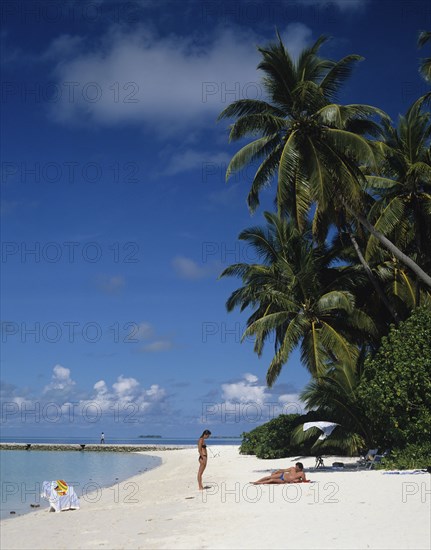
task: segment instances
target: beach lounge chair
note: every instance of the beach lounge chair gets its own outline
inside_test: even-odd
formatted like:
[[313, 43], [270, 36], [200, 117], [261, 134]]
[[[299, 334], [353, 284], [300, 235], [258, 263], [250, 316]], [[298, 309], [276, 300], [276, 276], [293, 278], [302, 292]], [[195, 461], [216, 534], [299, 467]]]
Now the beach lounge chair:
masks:
[[378, 452], [378, 449], [369, 449], [367, 453], [361, 457], [361, 459], [356, 464], [360, 467], [368, 468], [371, 462], [372, 463], [374, 459]]
[[373, 469], [374, 465], [380, 463], [385, 456], [389, 453], [389, 450], [385, 450], [382, 454], [378, 454], [378, 449], [370, 449], [365, 456], [360, 459], [357, 464], [359, 468], [360, 467], [367, 469]]
[[382, 459], [389, 454], [390, 451], [389, 450], [385, 450], [382, 454], [375, 454], [372, 459], [373, 460], [370, 460], [368, 465], [367, 467], [368, 469], [372, 469], [373, 468], [375, 464], [377, 464], [381, 463]]

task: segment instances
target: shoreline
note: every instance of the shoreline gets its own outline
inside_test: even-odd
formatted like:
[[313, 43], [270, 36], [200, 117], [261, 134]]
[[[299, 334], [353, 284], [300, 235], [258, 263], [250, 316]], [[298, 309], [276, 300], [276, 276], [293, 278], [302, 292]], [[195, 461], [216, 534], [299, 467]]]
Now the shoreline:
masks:
[[150, 445], [144, 444], [140, 445], [130, 444], [79, 444], [73, 443], [69, 444], [57, 443], [8, 443], [0, 442], [0, 451], [16, 450], [27, 451], [80, 451], [103, 452], [142, 452], [155, 451], [178, 450], [189, 447], [191, 445], [183, 445], [185, 446], [175, 445], [171, 446], [166, 444]]
[[[132, 449], [127, 449], [125, 453], [120, 451], [116, 452], [119, 456], [130, 453], [143, 457], [154, 458], [157, 462], [155, 465], [147, 466], [137, 473], [119, 474], [120, 477], [100, 482], [94, 482], [90, 479], [87, 483], [92, 483], [96, 485], [97, 489], [85, 490], [84, 494], [79, 494], [79, 490], [75, 484], [71, 483], [75, 487], [79, 500], [87, 498], [91, 500], [92, 496], [100, 490], [105, 490], [116, 486], [121, 483], [125, 483], [130, 479], [138, 475], [142, 475], [161, 466], [162, 460], [150, 453], [138, 452]], [[31, 504], [24, 508], [20, 507], [19, 503], [12, 503], [10, 510], [3, 509], [0, 518], [0, 522], [7, 521], [13, 521], [20, 517], [30, 514], [46, 511], [49, 507], [48, 501], [39, 497], [37, 502]], [[57, 445], [53, 444], [50, 449], [40, 448], [34, 450], [41, 452], [68, 452], [82, 449], [70, 449], [70, 445], [58, 450]], [[7, 449], [0, 449], [4, 451], [16, 451], [17, 449], [12, 446]], [[162, 447], [154, 450], [162, 452], [173, 449], [166, 449]], [[107, 452], [111, 453], [115, 452], [115, 449], [106, 449]], [[93, 452], [93, 449], [87, 449], [87, 454]], [[40, 480], [36, 484], [40, 487], [39, 494], [41, 490]], [[82, 491], [86, 485], [81, 486]], [[30, 506], [35, 503], [38, 506]], [[4, 498], [3, 493], [2, 487], [2, 498]], [[14, 510], [16, 513], [9, 513]], [[21, 448], [18, 450], [27, 450]], [[102, 448], [101, 452], [106, 450]], [[4, 503], [2, 501], [2, 508]]]
[[[429, 474], [384, 475], [383, 471], [310, 471], [316, 458], [293, 457], [275, 460], [262, 460], [250, 455], [239, 455], [238, 446], [210, 445], [215, 457], [210, 457], [203, 478], [207, 491], [198, 491], [196, 477], [198, 464], [196, 448], [141, 453], [159, 457], [162, 461], [160, 466], [128, 479], [117, 490], [105, 489], [96, 502], [81, 501], [81, 510], [56, 514], [40, 510], [1, 523], [1, 547], [7, 549], [48, 549], [62, 550], [102, 548], [135, 549], [256, 548], [317, 550], [322, 549], [429, 549], [430, 516]], [[253, 486], [248, 483], [265, 475], [268, 470], [288, 467], [298, 460], [304, 463], [308, 476], [314, 483], [287, 485], [267, 485]], [[337, 461], [337, 456], [327, 462]]]

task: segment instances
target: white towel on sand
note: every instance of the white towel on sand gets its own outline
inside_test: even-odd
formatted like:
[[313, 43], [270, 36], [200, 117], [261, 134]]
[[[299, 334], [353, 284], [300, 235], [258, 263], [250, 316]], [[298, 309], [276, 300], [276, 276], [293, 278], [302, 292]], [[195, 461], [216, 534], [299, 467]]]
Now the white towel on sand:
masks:
[[42, 490], [41, 497], [49, 501], [52, 508], [57, 512], [65, 510], [74, 510], [80, 508], [78, 496], [76, 494], [73, 487], [69, 485], [66, 494], [60, 496], [55, 489], [57, 485], [57, 481], [44, 481], [42, 485]]

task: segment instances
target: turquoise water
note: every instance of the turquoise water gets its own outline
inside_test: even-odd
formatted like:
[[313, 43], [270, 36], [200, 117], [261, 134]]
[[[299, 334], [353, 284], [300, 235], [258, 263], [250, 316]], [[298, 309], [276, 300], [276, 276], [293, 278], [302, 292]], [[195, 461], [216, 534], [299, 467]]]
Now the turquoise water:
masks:
[[[199, 438], [199, 434], [193, 438], [167, 438], [163, 437], [157, 438], [130, 438], [126, 439], [110, 437], [105, 434], [105, 444], [122, 444], [145, 445], [159, 445], [180, 446], [189, 445], [196, 446]], [[43, 437], [21, 436], [17, 437], [13, 436], [0, 436], [0, 442], [31, 443], [54, 443], [87, 444], [99, 444], [100, 440], [99, 437]], [[212, 437], [207, 441], [213, 445], [240, 445], [243, 439], [239, 437]]]
[[[139, 491], [137, 486], [125, 480], [139, 473], [158, 466], [161, 462], [160, 458], [130, 453], [115, 453], [63, 451], [0, 451], [0, 470], [1, 492], [0, 519], [11, 518], [32, 511], [31, 504], [39, 504], [41, 508], [48, 508], [48, 503], [40, 495], [43, 481], [61, 479], [72, 485], [81, 501], [92, 502], [99, 500], [103, 492], [108, 492], [114, 502], [135, 502], [139, 500]], [[15, 511], [16, 515], [11, 515], [10, 511]]]

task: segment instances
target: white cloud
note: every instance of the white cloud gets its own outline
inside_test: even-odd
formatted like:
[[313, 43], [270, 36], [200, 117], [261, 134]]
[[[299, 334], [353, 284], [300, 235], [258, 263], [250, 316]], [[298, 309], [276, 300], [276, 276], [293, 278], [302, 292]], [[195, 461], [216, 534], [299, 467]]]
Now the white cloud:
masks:
[[171, 341], [167, 340], [157, 340], [141, 348], [141, 351], [146, 352], [158, 352], [168, 350], [172, 348], [173, 347], [173, 343]]
[[108, 393], [108, 389], [106, 384], [104, 380], [99, 380], [101, 381], [96, 382], [93, 387], [96, 391], [98, 394], [103, 395]]
[[5, 416], [4, 420], [12, 423], [18, 421], [20, 417], [20, 409], [35, 411], [33, 415], [35, 422], [41, 423], [45, 421], [51, 425], [55, 422], [75, 422], [79, 424], [92, 423], [98, 420], [107, 419], [116, 422], [122, 421], [133, 422], [142, 421], [142, 417], [147, 413], [158, 411], [164, 404], [167, 395], [165, 389], [156, 384], [152, 384], [149, 388], [144, 388], [136, 378], [119, 375], [110, 388], [104, 380], [98, 380], [93, 386], [93, 391], [89, 392], [81, 391], [71, 376], [71, 370], [58, 364], [53, 367], [51, 382], [42, 389], [42, 395], [30, 397], [22, 395], [26, 392], [10, 385], [2, 383], [1, 387], [2, 397], [8, 404], [6, 410], [9, 414]]
[[148, 340], [150, 342], [140, 347], [135, 351], [147, 353], [155, 353], [171, 349], [173, 346], [173, 341], [168, 338], [161, 338], [150, 323], [146, 322], [142, 322], [138, 324], [130, 323], [130, 332], [128, 336], [131, 342], [142, 341]]
[[322, 6], [326, 9], [331, 8], [329, 7], [334, 6], [342, 12], [354, 12], [363, 9], [369, 2], [369, 0], [299, 0], [300, 3], [307, 5], [318, 5]]
[[196, 280], [204, 278], [208, 273], [207, 269], [201, 266], [193, 260], [182, 256], [176, 256], [172, 261], [173, 266], [177, 274], [182, 278], [190, 280]]
[[164, 169], [161, 173], [161, 175], [175, 175], [179, 173], [191, 170], [200, 169], [203, 180], [205, 175], [213, 167], [218, 170], [222, 165], [226, 169], [232, 156], [227, 153], [221, 152], [216, 154], [208, 152], [189, 149], [175, 154], [168, 158]]
[[72, 36], [68, 34], [62, 34], [53, 40], [47, 50], [42, 54], [41, 59], [48, 61], [57, 61], [59, 58], [64, 60], [66, 58], [76, 56], [79, 54], [84, 46], [85, 41], [82, 36]]
[[71, 379], [70, 374], [70, 369], [64, 367], [58, 364], [54, 366], [53, 371], [51, 382], [44, 388], [43, 393], [51, 392], [56, 390], [60, 390], [62, 391], [71, 389], [75, 386], [75, 382]]
[[312, 41], [312, 33], [311, 29], [302, 23], [298, 22], [294, 22], [289, 24], [285, 33], [282, 35], [283, 41], [290, 54], [292, 58], [296, 60], [299, 56], [300, 53], [305, 46]]
[[125, 378], [121, 375], [117, 380], [117, 382], [113, 384], [113, 388], [116, 393], [121, 397], [125, 397], [133, 395], [139, 385], [139, 383], [136, 379], [132, 378]]
[[268, 399], [270, 395], [267, 389], [266, 385], [256, 385], [258, 378], [246, 373], [243, 380], [237, 382], [222, 384], [222, 399], [230, 403], [253, 403], [261, 405]]
[[125, 280], [123, 276], [119, 275], [115, 276], [101, 275], [97, 277], [96, 282], [97, 287], [103, 292], [109, 294], [114, 294], [118, 292], [123, 288], [125, 284]]
[[297, 414], [297, 413], [301, 414], [305, 413], [305, 404], [300, 398], [298, 393], [289, 393], [287, 394], [283, 394], [278, 397], [278, 403], [283, 409], [284, 414]]
[[[149, 412], [155, 407], [162, 404], [166, 396], [165, 390], [156, 385], [152, 386], [147, 390], [141, 386], [139, 382], [134, 378], [120, 375], [110, 389], [104, 380], [100, 380], [93, 385], [94, 393], [85, 399], [79, 399], [77, 407], [75, 404], [75, 418], [83, 422], [93, 422], [96, 420], [105, 420], [110, 419], [116, 422], [120, 421], [129, 422], [138, 422], [145, 414]], [[64, 403], [63, 407], [66, 412], [68, 403]]]
[[[203, 257], [204, 266], [191, 259], [180, 255], [172, 259], [172, 264], [176, 273], [180, 278], [192, 281], [195, 281], [206, 277], [216, 279], [220, 274], [223, 268], [220, 261], [216, 260], [209, 260]], [[207, 254], [209, 257], [211, 254], [208, 249]]]
[[301, 414], [305, 412], [305, 405], [300, 399], [298, 393], [284, 393], [280, 395], [276, 388], [268, 388], [265, 383], [259, 383], [259, 378], [251, 373], [247, 373], [239, 380], [221, 384], [220, 402], [213, 399], [203, 403], [203, 414], [201, 420], [201, 424], [214, 424], [234, 422], [250, 424], [250, 429], [281, 414]]
[[162, 394], [165, 395], [165, 391], [161, 389], [158, 385], [152, 385], [149, 390], [146, 391], [146, 395], [149, 397], [153, 397], [157, 399], [159, 399]]
[[141, 386], [137, 379], [130, 377], [125, 377], [121, 374], [110, 390], [104, 380], [100, 380], [94, 386], [95, 392], [91, 398], [80, 403], [81, 408], [89, 407], [92, 404], [96, 405], [102, 411], [107, 414], [116, 411], [117, 415], [126, 414], [134, 412], [137, 416], [149, 411], [151, 407], [164, 401], [166, 395], [166, 391], [158, 385], [154, 384], [147, 390]]
[[244, 379], [250, 384], [256, 383], [258, 381], [258, 377], [252, 374], [248, 373], [247, 372], [244, 376]]
[[[146, 27], [141, 26], [132, 30], [120, 27], [112, 27], [100, 41], [97, 48], [90, 48], [71, 59], [60, 59], [53, 72], [59, 91], [59, 100], [52, 104], [51, 115], [56, 121], [69, 124], [87, 124], [112, 125], [123, 123], [138, 124], [147, 123], [161, 136], [169, 136], [185, 129], [189, 132], [206, 127], [232, 101], [245, 98], [263, 98], [264, 92], [261, 83], [261, 73], [256, 70], [259, 58], [255, 45], [268, 42], [250, 30], [236, 29], [224, 29], [205, 38], [205, 43], [193, 36], [170, 35], [162, 37], [156, 35]], [[311, 37], [311, 30], [301, 23], [295, 23], [288, 26], [283, 34], [289, 47], [295, 54], [304, 47]], [[65, 35], [54, 40], [45, 56], [52, 56], [62, 50], [70, 51], [72, 44], [82, 45], [81, 37]], [[170, 169], [181, 168], [179, 158]], [[192, 156], [183, 162], [194, 162]]]
[[131, 336], [134, 339], [145, 340], [150, 338], [153, 336], [154, 332], [153, 328], [151, 324], [146, 322], [141, 322]]

